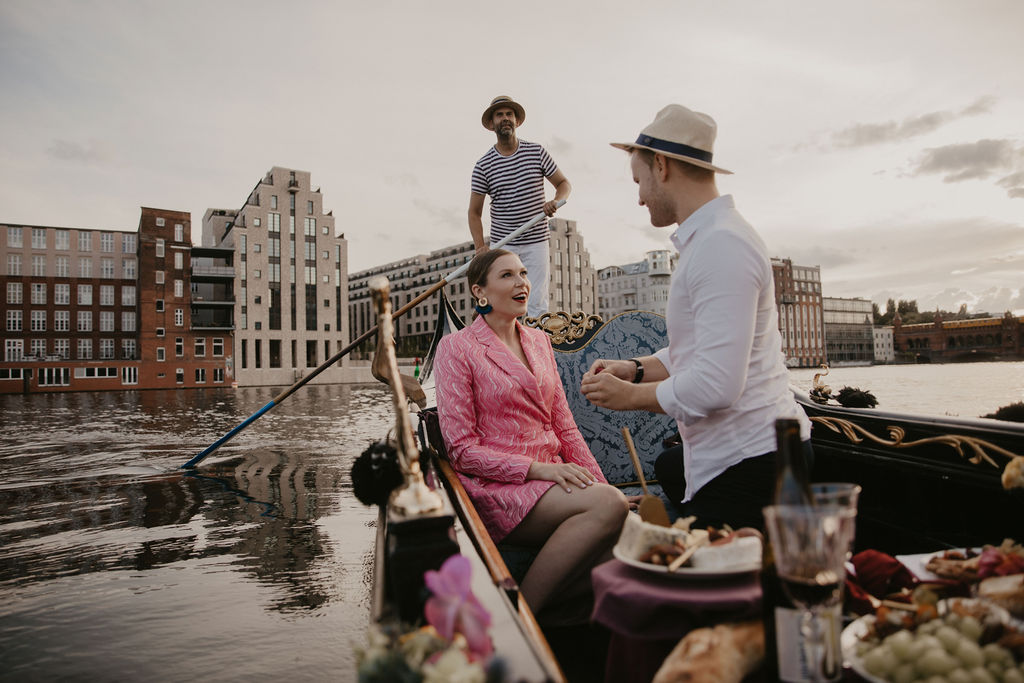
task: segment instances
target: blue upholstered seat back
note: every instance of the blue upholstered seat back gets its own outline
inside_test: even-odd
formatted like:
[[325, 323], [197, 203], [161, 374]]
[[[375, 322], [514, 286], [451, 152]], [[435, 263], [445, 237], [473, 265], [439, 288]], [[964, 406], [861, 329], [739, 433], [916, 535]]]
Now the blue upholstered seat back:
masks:
[[[574, 349], [556, 345], [556, 360], [570, 408], [581, 432], [610, 483], [620, 485], [638, 481], [621, 433], [622, 426], [628, 426], [647, 479], [654, 479], [653, 462], [663, 449], [662, 441], [676, 434], [677, 428], [673, 419], [663, 414], [655, 414], [644, 411], [612, 411], [594, 406], [581, 395], [580, 386], [583, 375], [597, 358], [625, 359], [652, 354], [666, 344], [665, 318], [652, 312], [630, 311], [611, 318]], [[629, 486], [627, 492], [632, 493], [635, 487]]]

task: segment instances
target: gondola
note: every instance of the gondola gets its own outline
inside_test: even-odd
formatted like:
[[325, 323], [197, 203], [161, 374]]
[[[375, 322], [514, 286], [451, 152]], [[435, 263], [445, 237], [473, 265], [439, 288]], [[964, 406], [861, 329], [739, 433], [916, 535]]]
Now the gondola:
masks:
[[[819, 395], [815, 399], [794, 390], [813, 424], [812, 439], [815, 455], [812, 480], [856, 482], [863, 487], [859, 506], [857, 547], [877, 549], [893, 555], [1000, 542], [1005, 537], [1020, 537], [1020, 520], [1024, 518], [1024, 425], [987, 419], [928, 417], [844, 407]], [[622, 426], [630, 427], [648, 483], [656, 494], [660, 491], [653, 473], [654, 458], [678, 433], [669, 417], [638, 412], [615, 413], [591, 406], [578, 392], [580, 379], [595, 357], [632, 357], [649, 354], [665, 343], [665, 319], [651, 312], [631, 311], [606, 320], [583, 314], [551, 313], [527, 321], [551, 334], [559, 371], [578, 426], [610, 482], [631, 496], [641, 490], [620, 435]], [[465, 324], [442, 295], [435, 335], [420, 376], [428, 408], [415, 411], [419, 455], [430, 487], [441, 493], [454, 524], [455, 549], [471, 558], [480, 572], [489, 578], [485, 589], [500, 607], [521, 653], [506, 657], [533, 668], [531, 673], [516, 672], [509, 680], [567, 680], [548, 639], [518, 594], [517, 582], [530, 558], [522, 549], [494, 545], [447, 460], [433, 405], [433, 356], [441, 337]], [[414, 581], [409, 574], [395, 575], [397, 516], [382, 505], [378, 536], [377, 571], [374, 589], [375, 620], [402, 610], [395, 582]], [[419, 564], [412, 573], [424, 570]]]

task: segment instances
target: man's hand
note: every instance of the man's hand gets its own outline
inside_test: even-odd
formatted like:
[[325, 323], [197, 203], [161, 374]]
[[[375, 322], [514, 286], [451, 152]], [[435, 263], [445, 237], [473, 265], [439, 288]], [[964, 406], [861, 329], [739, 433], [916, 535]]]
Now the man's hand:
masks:
[[558, 208], [557, 200], [546, 201], [543, 207], [543, 211], [548, 218], [554, 216]]
[[526, 479], [531, 480], [541, 480], [552, 481], [571, 494], [571, 484], [583, 489], [596, 483], [592, 474], [582, 466], [572, 463], [546, 463], [535, 461], [530, 465]]
[[596, 359], [593, 363], [583, 379], [584, 381], [591, 376], [606, 372], [627, 382], [632, 382], [636, 374], [636, 365], [630, 360]]
[[479, 255], [488, 252], [490, 247], [486, 244], [482, 245], [477, 247], [476, 246], [475, 255]]
[[[581, 385], [581, 393], [593, 404], [599, 407], [615, 410], [631, 410], [639, 408], [633, 402], [633, 392], [642, 385], [635, 385], [628, 381], [614, 375], [612, 371], [604, 371], [597, 374], [589, 372], [584, 376]], [[628, 365], [635, 367], [632, 363]]]

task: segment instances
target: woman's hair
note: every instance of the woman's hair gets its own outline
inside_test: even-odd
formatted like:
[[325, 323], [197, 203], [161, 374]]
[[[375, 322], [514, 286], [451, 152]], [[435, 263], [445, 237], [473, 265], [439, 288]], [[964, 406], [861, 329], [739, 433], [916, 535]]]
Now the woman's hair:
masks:
[[514, 253], [503, 249], [489, 249], [489, 250], [474, 257], [467, 268], [467, 280], [470, 287], [474, 285], [485, 286], [489, 271], [494, 262], [499, 258], [505, 255], [510, 255]]

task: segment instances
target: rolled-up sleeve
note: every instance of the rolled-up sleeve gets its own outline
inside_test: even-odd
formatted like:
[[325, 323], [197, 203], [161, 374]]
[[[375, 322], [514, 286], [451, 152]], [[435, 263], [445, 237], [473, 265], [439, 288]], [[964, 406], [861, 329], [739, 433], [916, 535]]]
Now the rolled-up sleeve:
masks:
[[435, 361], [436, 394], [439, 422], [444, 437], [449, 459], [456, 470], [464, 474], [507, 483], [521, 483], [525, 481], [533, 460], [527, 456], [497, 450], [484, 444], [481, 439], [478, 410], [486, 408], [477, 404], [481, 401], [474, 386], [473, 372], [465, 354], [458, 351], [452, 337], [446, 337], [439, 345]]
[[657, 385], [656, 393], [659, 404], [666, 413], [685, 426], [734, 404], [742, 394], [753, 343], [762, 268], [756, 252], [739, 237], [723, 231], [712, 235], [704, 241], [690, 258], [682, 277], [693, 308], [693, 350], [690, 361], [683, 367], [674, 367], [667, 348], [654, 355], [669, 369], [670, 376]]

